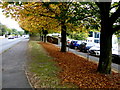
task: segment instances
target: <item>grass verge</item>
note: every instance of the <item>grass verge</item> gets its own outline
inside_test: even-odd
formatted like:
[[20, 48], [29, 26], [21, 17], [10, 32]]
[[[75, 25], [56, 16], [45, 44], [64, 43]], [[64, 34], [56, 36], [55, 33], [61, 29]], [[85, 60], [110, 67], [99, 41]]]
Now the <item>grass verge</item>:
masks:
[[76, 86], [72, 84], [61, 84], [61, 81], [59, 77], [58, 76], [59, 71], [60, 73], [60, 69], [53, 60], [55, 58], [50, 57], [48, 54], [40, 44], [39, 45], [37, 41], [29, 41], [29, 45], [28, 50], [29, 59], [30, 61], [28, 62], [27, 69], [27, 73], [29, 80], [33, 87], [34, 88], [76, 88]]

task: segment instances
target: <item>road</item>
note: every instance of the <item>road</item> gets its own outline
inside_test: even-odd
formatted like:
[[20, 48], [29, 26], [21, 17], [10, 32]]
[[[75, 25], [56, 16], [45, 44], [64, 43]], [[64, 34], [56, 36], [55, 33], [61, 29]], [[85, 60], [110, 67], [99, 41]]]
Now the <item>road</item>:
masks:
[[[99, 57], [92, 56], [86, 53], [80, 52], [74, 49], [71, 49], [67, 47], [67, 51], [69, 51], [73, 53], [84, 57], [84, 58], [88, 58], [87, 59], [92, 61], [96, 63], [100, 62], [99, 61]], [[120, 65], [113, 63], [112, 64], [112, 70], [114, 70], [120, 73]], [[60, 45], [55, 45], [59, 47], [62, 45], [58, 44]]]
[[20, 37], [22, 38], [9, 39], [5, 38], [6, 39], [0, 39], [0, 54], [4, 51], [8, 49], [19, 42], [25, 38]]

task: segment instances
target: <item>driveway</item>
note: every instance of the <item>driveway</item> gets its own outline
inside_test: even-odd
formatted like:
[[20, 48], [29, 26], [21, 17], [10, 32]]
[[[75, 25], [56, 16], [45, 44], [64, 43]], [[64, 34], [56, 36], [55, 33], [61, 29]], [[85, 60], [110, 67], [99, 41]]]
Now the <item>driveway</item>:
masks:
[[25, 68], [25, 64], [27, 60], [27, 54], [26, 56], [27, 52], [26, 54], [27, 48], [27, 44], [28, 40], [24, 40], [26, 39], [23, 40], [15, 45], [11, 48], [3, 53], [2, 56], [2, 71], [3, 69], [2, 74], [2, 88], [31, 88], [28, 82], [24, 71], [25, 70], [24, 66]]

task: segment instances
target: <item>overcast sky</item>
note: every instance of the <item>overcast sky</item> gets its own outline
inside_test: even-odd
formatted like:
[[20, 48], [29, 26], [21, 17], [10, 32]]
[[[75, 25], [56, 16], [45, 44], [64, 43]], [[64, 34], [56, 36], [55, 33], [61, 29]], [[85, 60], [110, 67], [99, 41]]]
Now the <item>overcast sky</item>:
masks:
[[9, 28], [14, 28], [18, 30], [19, 31], [23, 30], [20, 28], [18, 23], [14, 20], [9, 17], [10, 18], [6, 18], [2, 13], [2, 9], [0, 9], [0, 22], [5, 25]]

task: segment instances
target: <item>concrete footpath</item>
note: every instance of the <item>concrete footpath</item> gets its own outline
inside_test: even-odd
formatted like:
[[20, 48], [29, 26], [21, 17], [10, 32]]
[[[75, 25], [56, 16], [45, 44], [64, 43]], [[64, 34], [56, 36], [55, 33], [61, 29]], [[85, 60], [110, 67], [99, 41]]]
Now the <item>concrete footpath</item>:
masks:
[[15, 45], [13, 47], [2, 54], [2, 88], [30, 88], [28, 89], [32, 90], [31, 87], [28, 82], [24, 71], [25, 69], [25, 64], [27, 60], [27, 44], [28, 40], [24, 40]]

